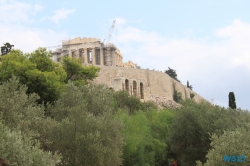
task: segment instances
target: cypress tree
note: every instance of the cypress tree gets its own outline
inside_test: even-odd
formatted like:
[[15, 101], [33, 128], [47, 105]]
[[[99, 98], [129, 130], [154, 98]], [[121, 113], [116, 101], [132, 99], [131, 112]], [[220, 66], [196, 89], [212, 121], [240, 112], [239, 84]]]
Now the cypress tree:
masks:
[[229, 107], [233, 109], [236, 109], [236, 105], [234, 92], [229, 92]]

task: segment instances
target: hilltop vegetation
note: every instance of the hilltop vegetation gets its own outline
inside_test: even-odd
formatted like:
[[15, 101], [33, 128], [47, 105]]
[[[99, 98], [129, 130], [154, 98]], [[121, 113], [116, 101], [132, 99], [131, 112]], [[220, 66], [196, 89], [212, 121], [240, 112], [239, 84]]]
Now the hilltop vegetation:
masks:
[[[93, 85], [88, 82], [96, 77], [100, 69], [93, 66], [83, 67], [79, 61], [64, 57], [62, 65], [51, 60], [51, 53], [42, 47], [30, 54], [25, 54], [18, 50], [13, 50], [8, 54], [1, 57], [0, 70], [0, 156], [11, 165], [26, 166], [74, 165], [79, 166], [115, 166], [119, 165], [132, 166], [159, 166], [168, 165], [169, 161], [176, 160], [181, 166], [206, 165], [225, 165], [223, 155], [245, 155], [246, 159], [250, 157], [249, 133], [250, 113], [246, 110], [226, 108], [205, 103], [195, 103], [191, 100], [179, 101], [184, 107], [173, 109], [160, 109], [150, 102], [141, 102], [138, 97], [131, 96], [125, 91], [116, 92], [103, 85]], [[250, 160], [246, 160], [244, 164], [250, 164]]]

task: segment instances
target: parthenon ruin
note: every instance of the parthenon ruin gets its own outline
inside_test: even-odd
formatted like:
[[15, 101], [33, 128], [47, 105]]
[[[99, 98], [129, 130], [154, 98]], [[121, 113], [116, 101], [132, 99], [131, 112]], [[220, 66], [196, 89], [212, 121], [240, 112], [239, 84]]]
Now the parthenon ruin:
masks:
[[108, 45], [103, 45], [105, 44], [99, 40], [101, 39], [93, 38], [85, 38], [78, 37], [73, 39], [65, 41], [62, 42], [62, 48], [60, 48], [53, 52], [53, 55], [54, 61], [59, 62], [61, 61], [62, 56], [68, 56], [73, 58], [77, 58], [81, 59], [82, 63], [86, 65], [93, 64], [93, 65], [108, 66], [128, 67], [131, 68], [138, 68], [136, 64], [131, 61], [129, 61], [125, 63], [123, 63], [123, 57], [120, 51], [115, 45], [111, 43]]

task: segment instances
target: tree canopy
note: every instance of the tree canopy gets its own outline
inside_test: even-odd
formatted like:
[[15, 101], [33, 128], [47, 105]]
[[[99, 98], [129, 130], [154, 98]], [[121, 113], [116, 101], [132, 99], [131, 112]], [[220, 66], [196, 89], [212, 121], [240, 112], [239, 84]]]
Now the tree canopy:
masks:
[[196, 103], [191, 100], [186, 100], [181, 103], [183, 107], [176, 109], [175, 112], [173, 123], [171, 124], [170, 131], [168, 138], [169, 151], [172, 156], [178, 160], [181, 165], [190, 166], [195, 165], [195, 161], [199, 160], [204, 163], [206, 159], [207, 152], [210, 150], [211, 136], [214, 132], [217, 136], [221, 136], [225, 130], [235, 130], [236, 128], [243, 127], [250, 121], [250, 116], [249, 112], [239, 110], [227, 109], [222, 107], [210, 105], [209, 103]]
[[81, 64], [80, 60], [76, 59], [74, 59], [67, 57], [63, 57], [63, 61], [62, 62], [63, 68], [66, 72], [67, 75], [65, 81], [66, 83], [70, 80], [79, 85], [84, 85], [86, 84], [86, 80], [92, 80], [99, 75], [97, 74], [100, 70], [101, 69], [92, 65], [87, 67], [86, 67]]
[[1, 54], [2, 56], [8, 54], [11, 50], [13, 46], [14, 48], [14, 45], [11, 45], [11, 44], [7, 42], [8, 43], [3, 44], [5, 45], [1, 47]]
[[233, 109], [236, 109], [236, 104], [234, 92], [229, 92], [229, 107]]
[[76, 60], [68, 58], [64, 58], [63, 64], [53, 62], [51, 58], [52, 58], [52, 53], [44, 48], [39, 48], [31, 53], [25, 54], [19, 50], [13, 50], [6, 56], [2, 57], [2, 62], [0, 65], [0, 83], [6, 81], [14, 75], [19, 79], [20, 83], [27, 85], [28, 88], [27, 93], [37, 93], [39, 96], [38, 102], [52, 103], [58, 99], [66, 84], [70, 79], [76, 83], [84, 85], [87, 80], [91, 80], [97, 76], [97, 73], [100, 69], [94, 66], [84, 67]]
[[170, 69], [166, 70], [165, 71], [166, 75], [167, 74], [172, 78], [179, 82], [181, 81], [177, 78], [177, 75], [176, 70], [172, 69], [169, 67], [168, 68]]
[[[210, 144], [212, 148], [209, 150], [206, 156], [207, 160], [205, 164], [204, 165], [199, 161], [197, 162], [198, 166], [208, 166], [215, 165], [226, 166], [230, 164], [228, 163], [232, 163], [233, 165], [250, 165], [250, 161], [246, 159], [250, 158], [250, 142], [249, 140], [250, 136], [249, 132], [250, 128], [250, 124], [246, 124], [246, 126], [245, 127], [237, 128], [236, 130], [232, 131], [228, 130], [224, 132], [221, 136], [217, 136], [216, 134], [212, 134], [211, 139], [211, 144]], [[233, 158], [229, 158], [227, 159], [227, 155], [228, 157], [232, 156], [236, 156], [237, 157], [235, 161], [236, 162], [232, 162]], [[229, 161], [225, 161], [225, 159], [228, 160]]]

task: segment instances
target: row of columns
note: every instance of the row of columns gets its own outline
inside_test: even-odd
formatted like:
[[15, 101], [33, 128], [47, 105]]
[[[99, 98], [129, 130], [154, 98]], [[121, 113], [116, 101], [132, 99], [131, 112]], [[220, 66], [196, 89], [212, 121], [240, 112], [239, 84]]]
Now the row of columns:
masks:
[[[82, 63], [92, 64], [95, 65], [99, 65], [116, 66], [122, 66], [122, 56], [119, 54], [115, 52], [115, 50], [108, 48], [107, 48], [106, 52], [106, 56], [104, 60], [104, 49], [102, 48], [97, 48], [100, 50], [99, 55], [100, 56], [99, 63], [97, 64], [96, 54], [96, 49], [94, 48], [81, 48], [83, 49], [79, 49], [75, 50], [75, 49], [68, 50], [69, 54], [69, 57], [74, 58], [80, 58], [82, 59]], [[91, 55], [90, 54], [91, 51]], [[91, 60], [90, 58], [91, 57]]]
[[[96, 49], [94, 48], [86, 48], [82, 49], [79, 49], [75, 51], [76, 50], [69, 50], [69, 57], [74, 58], [80, 58], [82, 59], [82, 63], [84, 63], [96, 65]], [[103, 65], [104, 65], [104, 59], [103, 48], [100, 48], [100, 64], [97, 65]], [[91, 51], [91, 55], [90, 57], [90, 53]], [[72, 55], [75, 54], [74, 56]]]

